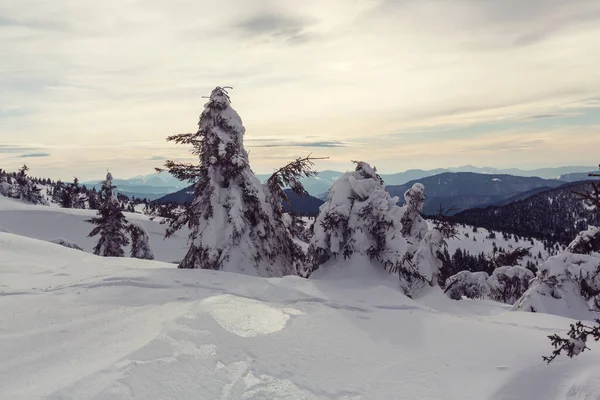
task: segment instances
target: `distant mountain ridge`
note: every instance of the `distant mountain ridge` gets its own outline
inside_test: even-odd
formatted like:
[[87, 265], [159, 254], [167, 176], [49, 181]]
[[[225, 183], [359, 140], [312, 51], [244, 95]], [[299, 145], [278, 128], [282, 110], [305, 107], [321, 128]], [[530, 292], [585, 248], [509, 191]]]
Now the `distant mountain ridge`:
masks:
[[454, 208], [460, 210], [497, 204], [522, 193], [541, 188], [552, 188], [562, 186], [565, 182], [534, 177], [525, 177], [502, 174], [485, 174], [466, 172], [444, 173], [411, 181], [403, 185], [387, 185], [386, 189], [391, 195], [400, 197], [400, 204], [404, 203], [403, 194], [415, 183], [422, 183], [425, 187], [426, 199], [424, 205], [423, 212], [428, 215], [435, 215], [441, 205], [444, 209]]
[[[303, 215], [315, 215], [319, 213], [319, 208], [324, 202], [321, 200], [309, 195], [299, 196], [290, 189], [286, 189], [285, 192], [291, 204], [283, 203], [284, 211], [287, 212], [292, 211], [295, 213]], [[166, 195], [156, 200], [156, 202], [162, 204], [171, 203], [182, 204], [191, 202], [193, 199], [193, 189], [191, 186], [176, 192]]]
[[[457, 173], [466, 172], [489, 175], [509, 175], [525, 177], [539, 177], [545, 179], [555, 179], [570, 182], [574, 180], [587, 179], [587, 172], [597, 170], [597, 166], [572, 166], [526, 170], [513, 168], [509, 169], [500, 169], [488, 167], [478, 167], [469, 165], [452, 168], [441, 168], [428, 170], [416, 169], [411, 169], [403, 172], [381, 175], [387, 186], [403, 185], [409, 182], [445, 173], [453, 172]], [[130, 196], [146, 198], [154, 200], [187, 187], [189, 183], [179, 181], [167, 172], [162, 172], [126, 179], [115, 179], [114, 182], [117, 186], [118, 191]], [[316, 177], [305, 178], [301, 181], [309, 194], [322, 199], [334, 181], [341, 176], [343, 172], [328, 170], [323, 170]], [[100, 180], [83, 182], [86, 186], [100, 188]], [[256, 174], [263, 183], [271, 174]]]

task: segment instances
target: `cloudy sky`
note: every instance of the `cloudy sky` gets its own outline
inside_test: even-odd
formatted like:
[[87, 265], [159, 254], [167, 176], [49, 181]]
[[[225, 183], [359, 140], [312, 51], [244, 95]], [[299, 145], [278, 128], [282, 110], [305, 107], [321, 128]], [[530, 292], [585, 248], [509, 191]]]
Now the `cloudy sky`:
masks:
[[267, 172], [299, 155], [329, 156], [318, 168], [348, 170], [351, 159], [365, 159], [386, 173], [415, 168], [448, 167], [469, 164], [482, 166], [531, 168], [545, 166], [596, 165], [600, 160], [600, 0], [282, 0], [3, 0], [0, 9], [0, 168], [14, 169], [26, 162], [34, 175], [68, 179], [77, 174], [81, 179], [99, 178], [108, 167], [120, 178], [149, 173], [166, 159], [191, 160], [186, 148], [165, 143], [166, 135], [194, 131], [205, 99], [215, 85], [229, 85], [234, 108], [240, 113], [247, 129], [245, 140], [255, 172]]

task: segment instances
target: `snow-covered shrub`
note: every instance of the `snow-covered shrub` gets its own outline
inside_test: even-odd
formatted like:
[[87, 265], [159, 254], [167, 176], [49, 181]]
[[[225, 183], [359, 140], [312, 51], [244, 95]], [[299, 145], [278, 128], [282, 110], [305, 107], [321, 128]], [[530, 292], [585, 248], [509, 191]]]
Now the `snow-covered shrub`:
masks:
[[0, 195], [7, 197], [9, 197], [13, 190], [13, 188], [11, 184], [5, 181], [0, 181]]
[[5, 232], [3, 233], [8, 233], [8, 231], [1, 226], [0, 227], [0, 233]]
[[82, 248], [76, 244], [75, 243], [63, 238], [57, 238], [50, 240], [50, 242], [56, 244], [69, 248], [78, 250], [83, 251], [83, 248]]
[[87, 221], [97, 226], [90, 232], [89, 237], [101, 235], [93, 251], [97, 255], [108, 257], [124, 257], [125, 253], [123, 248], [129, 244], [129, 240], [126, 235], [126, 232], [128, 223], [122, 211], [119, 203], [113, 194], [115, 187], [112, 183], [112, 175], [107, 173], [106, 179], [103, 183], [100, 194], [100, 199], [101, 203], [98, 212], [98, 216]]
[[[581, 232], [566, 249], [558, 255], [550, 258], [540, 266], [538, 273], [529, 288], [514, 306], [513, 310], [549, 313], [574, 318], [584, 318], [589, 316], [590, 308], [600, 310], [600, 259], [594, 256], [590, 244], [595, 236], [596, 228], [591, 228], [586, 231]], [[573, 251], [588, 252], [592, 254], [573, 253]]]
[[308, 275], [330, 260], [337, 258], [349, 258], [355, 255], [360, 255], [377, 263], [390, 271], [397, 271], [401, 266], [406, 246], [401, 229], [402, 210], [397, 205], [398, 197], [391, 197], [385, 189], [383, 180], [369, 164], [364, 162], [357, 162], [355, 171], [345, 173], [333, 183], [328, 193], [327, 202], [322, 206], [314, 225], [314, 235], [311, 240], [308, 251]]
[[462, 271], [446, 279], [445, 292], [451, 299], [458, 300], [462, 299], [463, 296], [472, 299], [481, 299], [485, 298], [489, 295], [490, 289], [488, 283], [487, 283], [489, 276], [486, 272], [481, 271], [479, 272]]
[[131, 249], [130, 256], [134, 258], [152, 260], [154, 259], [154, 254], [151, 246], [149, 237], [142, 223], [138, 221], [132, 221], [129, 225], [128, 230], [130, 234], [131, 242]]
[[188, 208], [171, 219], [167, 237], [186, 224], [190, 229], [189, 250], [179, 265], [180, 268], [197, 268], [238, 272], [263, 276], [279, 276], [296, 274], [305, 256], [299, 246], [293, 242], [282, 220], [281, 202], [285, 200], [282, 185], [286, 185], [299, 192], [304, 190], [297, 177], [307, 173], [307, 167], [311, 165], [310, 159], [299, 159], [278, 171], [263, 185], [250, 168], [248, 154], [243, 145], [245, 129], [237, 112], [231, 107], [229, 95], [224, 88], [218, 87], [213, 90], [200, 118], [198, 132], [171, 136], [167, 140], [194, 146], [192, 151], [200, 157], [199, 165], [183, 164], [168, 160], [165, 165], [171, 174], [180, 179], [195, 182], [194, 199]]
[[514, 304], [525, 292], [528, 289], [530, 281], [534, 278], [533, 272], [526, 268], [518, 266], [504, 266], [495, 269], [487, 281], [489, 288], [489, 298], [493, 300], [509, 304]]

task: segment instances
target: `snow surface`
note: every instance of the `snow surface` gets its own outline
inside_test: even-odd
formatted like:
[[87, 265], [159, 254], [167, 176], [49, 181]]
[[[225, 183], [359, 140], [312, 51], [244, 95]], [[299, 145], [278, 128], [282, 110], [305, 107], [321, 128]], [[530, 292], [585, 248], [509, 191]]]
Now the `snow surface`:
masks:
[[0, 234], [0, 398], [12, 400], [51, 399], [145, 399], [384, 399], [507, 400], [598, 399], [600, 395], [600, 347], [592, 342], [592, 350], [572, 360], [558, 359], [548, 367], [540, 358], [551, 351], [546, 335], [556, 332], [564, 333], [571, 319], [537, 313], [506, 312], [507, 306], [489, 301], [451, 301], [436, 287], [417, 302], [403, 296], [380, 268], [366, 268], [361, 259], [317, 271], [313, 280], [291, 277], [268, 279], [207, 270], [180, 270], [167, 263], [125, 258], [104, 258], [14, 234]]
[[[15, 234], [48, 241], [55, 239], [59, 237], [74, 243], [83, 248], [85, 252], [91, 253], [98, 239], [97, 237], [89, 238], [88, 235], [95, 226], [85, 221], [96, 216], [97, 210], [72, 209], [23, 203], [21, 201], [0, 196], [0, 225], [5, 231]], [[165, 225], [160, 224], [160, 217], [151, 222], [149, 217], [141, 214], [124, 212], [124, 214], [129, 221], [138, 221], [143, 225], [148, 234], [157, 260], [168, 262], [175, 262], [181, 260], [187, 251], [187, 239], [189, 231], [186, 227], [175, 233], [170, 239], [164, 240]], [[130, 254], [129, 246], [124, 253]]]

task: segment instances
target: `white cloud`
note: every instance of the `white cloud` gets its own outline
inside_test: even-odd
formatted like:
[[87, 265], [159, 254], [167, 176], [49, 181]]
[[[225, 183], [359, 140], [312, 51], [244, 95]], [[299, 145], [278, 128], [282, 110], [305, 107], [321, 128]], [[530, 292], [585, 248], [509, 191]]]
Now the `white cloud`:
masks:
[[[137, 174], [149, 168], [150, 160], [131, 166], [131, 160], [176, 151], [163, 141], [167, 134], [194, 130], [206, 95], [215, 85], [233, 85], [232, 98], [247, 127], [247, 138], [278, 137], [291, 143], [303, 141], [307, 135], [318, 135], [317, 142], [352, 142], [373, 136], [373, 141], [357, 147], [318, 149], [332, 156], [331, 165], [344, 157], [372, 159], [389, 152], [405, 158], [403, 147], [384, 148], [377, 142], [379, 135], [411, 129], [467, 124], [545, 114], [600, 95], [600, 53], [590, 50], [600, 47], [600, 5], [597, 1], [565, 0], [496, 1], [492, 0], [423, 1], [405, 0], [306, 0], [300, 8], [294, 1], [242, 0], [235, 1], [181, 0], [166, 2], [158, 0], [67, 1], [13, 0], [4, 1], [0, 22], [0, 143], [25, 142], [64, 147], [41, 161], [54, 168], [94, 168], [95, 164], [121, 163], [116, 167]], [[269, 157], [269, 151], [252, 148], [251, 155], [259, 170], [269, 170], [280, 162]], [[448, 161], [440, 156], [423, 153], [423, 159], [413, 159], [405, 168]], [[539, 162], [567, 162], [544, 153]], [[444, 152], [448, 145], [421, 143]], [[61, 162], [59, 158], [71, 156], [78, 164]], [[519, 162], [501, 154], [499, 162]], [[303, 149], [286, 149], [291, 157]], [[121, 146], [123, 142], [153, 144]]]

